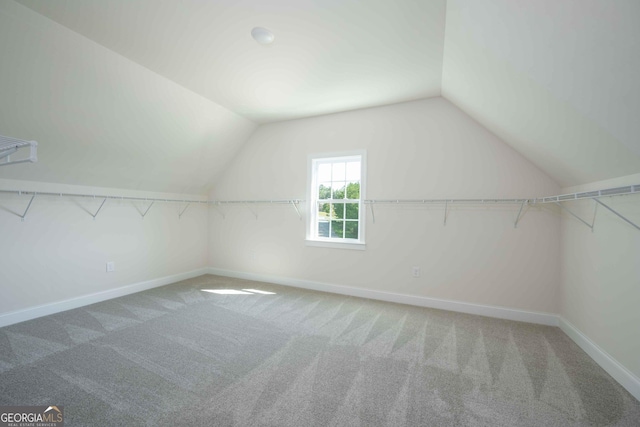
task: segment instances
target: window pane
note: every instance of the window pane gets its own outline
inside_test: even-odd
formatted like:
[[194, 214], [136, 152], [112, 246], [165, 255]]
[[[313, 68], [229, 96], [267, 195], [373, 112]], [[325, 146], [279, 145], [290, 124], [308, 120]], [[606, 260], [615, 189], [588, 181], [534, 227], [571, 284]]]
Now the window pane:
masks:
[[360, 197], [360, 183], [358, 182], [351, 182], [347, 184], [347, 188], [346, 190], [348, 199], [359, 199]]
[[327, 199], [331, 198], [331, 184], [330, 182], [328, 183], [321, 183], [318, 189], [318, 199]]
[[344, 234], [344, 221], [331, 221], [331, 237], [334, 238], [342, 238]]
[[345, 221], [345, 237], [351, 239], [358, 239], [358, 224], [360, 224], [356, 221]]
[[328, 221], [330, 217], [330, 210], [331, 208], [329, 203], [318, 203], [318, 207], [317, 218], [319, 221], [324, 220], [324, 221]]
[[314, 184], [311, 197], [311, 214], [308, 216], [316, 221], [311, 226], [313, 235], [322, 240], [349, 241], [358, 241], [360, 237], [360, 206], [364, 195], [361, 187], [364, 185], [362, 174], [365, 166], [360, 155], [349, 155], [344, 157], [322, 158], [312, 159], [311, 168], [311, 180]]
[[327, 238], [329, 237], [329, 226], [330, 222], [327, 220], [318, 219], [318, 237], [322, 237]]
[[345, 218], [344, 214], [345, 208], [345, 204], [343, 203], [335, 203], [333, 204], [332, 205], [332, 211], [333, 215], [332, 219], [343, 219]]
[[359, 219], [359, 204], [357, 203], [349, 203], [343, 206], [346, 206], [346, 219]]
[[318, 163], [317, 177], [317, 181], [331, 181], [331, 163], [320, 163], [319, 165]]
[[341, 162], [342, 163], [333, 163], [332, 177], [332, 181], [344, 181], [346, 180], [345, 176], [346, 172], [346, 164]]
[[345, 194], [346, 184], [345, 182], [334, 182], [333, 185], [333, 198], [336, 199], [343, 199], [345, 198]]
[[348, 162], [346, 165], [346, 180], [349, 181], [360, 181], [361, 179], [361, 163], [359, 162]]

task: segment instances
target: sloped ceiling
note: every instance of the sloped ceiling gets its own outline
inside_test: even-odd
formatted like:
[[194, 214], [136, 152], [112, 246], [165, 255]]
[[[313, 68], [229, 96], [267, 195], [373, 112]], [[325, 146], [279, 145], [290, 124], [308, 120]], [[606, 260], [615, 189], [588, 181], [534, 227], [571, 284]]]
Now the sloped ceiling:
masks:
[[38, 163], [11, 165], [0, 167], [0, 178], [177, 193], [204, 194], [241, 145], [256, 128], [256, 124], [181, 86], [13, 2], [0, 2], [0, 134], [38, 141]]
[[523, 1], [501, 0], [448, 0], [442, 90], [443, 95], [531, 160], [563, 186], [587, 183], [640, 172], [640, 4], [638, 0], [531, 0]]
[[[0, 62], [0, 87], [4, 98], [0, 105], [0, 133], [56, 142], [41, 147], [48, 163], [33, 165], [39, 173], [0, 170], [0, 177], [29, 179], [34, 176], [51, 181], [168, 191], [201, 192], [210, 184], [259, 123], [292, 119], [442, 95], [519, 151], [563, 186], [576, 185], [640, 172], [640, 83], [640, 2], [633, 0], [433, 0], [425, 1], [403, 0], [273, 0], [135, 0], [18, 0], [0, 5], [0, 48], [11, 61]], [[249, 35], [255, 25], [271, 29], [277, 38], [271, 46], [257, 45]], [[19, 99], [12, 106], [5, 94]], [[32, 107], [34, 120], [24, 119]]]
[[[276, 121], [399, 102], [440, 95], [446, 1], [442, 0], [417, 1], [413, 0], [268, 0], [107, 0], [26, 0], [21, 3], [77, 32], [215, 102], [256, 122]], [[277, 39], [272, 45], [261, 46], [251, 38], [250, 31], [255, 26], [269, 28]]]

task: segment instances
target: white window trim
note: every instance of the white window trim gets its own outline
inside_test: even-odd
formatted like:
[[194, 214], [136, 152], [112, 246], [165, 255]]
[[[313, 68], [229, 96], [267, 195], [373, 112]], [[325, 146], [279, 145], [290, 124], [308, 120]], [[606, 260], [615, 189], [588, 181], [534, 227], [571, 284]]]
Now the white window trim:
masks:
[[[306, 246], [342, 249], [362, 250], [366, 250], [365, 238], [366, 208], [364, 201], [366, 198], [366, 167], [367, 163], [366, 150], [357, 150], [353, 151], [310, 154], [308, 158], [307, 197], [307, 206], [309, 214], [307, 217]], [[316, 225], [316, 213], [314, 189], [314, 160], [322, 160], [331, 161], [332, 159], [339, 160], [343, 158], [352, 156], [360, 156], [361, 162], [360, 198], [359, 217], [359, 240], [342, 240], [327, 238], [321, 238], [315, 237], [314, 229]]]

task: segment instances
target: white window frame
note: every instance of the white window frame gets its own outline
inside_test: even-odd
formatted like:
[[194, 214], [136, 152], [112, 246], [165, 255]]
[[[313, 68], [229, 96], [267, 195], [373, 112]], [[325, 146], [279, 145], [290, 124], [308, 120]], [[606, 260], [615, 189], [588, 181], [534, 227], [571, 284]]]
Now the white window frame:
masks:
[[[366, 193], [366, 150], [358, 150], [357, 151], [311, 154], [308, 158], [307, 207], [308, 208], [306, 246], [312, 246], [345, 249], [365, 250], [365, 217], [366, 211], [364, 202]], [[318, 182], [316, 181], [317, 169], [317, 164], [324, 163], [346, 161], [356, 159], [360, 160], [361, 167], [359, 207], [358, 212], [358, 223], [359, 239], [329, 238], [319, 237], [317, 231], [317, 211], [318, 199], [317, 194]], [[334, 199], [328, 199], [329, 202]]]

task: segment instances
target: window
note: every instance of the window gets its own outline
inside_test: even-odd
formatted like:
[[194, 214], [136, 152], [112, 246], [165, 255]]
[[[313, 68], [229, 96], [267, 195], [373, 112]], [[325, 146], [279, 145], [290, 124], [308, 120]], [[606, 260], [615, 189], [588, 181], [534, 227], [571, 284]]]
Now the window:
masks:
[[314, 245], [358, 249], [364, 249], [364, 203], [365, 152], [358, 152], [339, 156], [333, 155], [325, 155], [311, 156], [309, 167], [310, 187], [309, 206], [308, 243]]

